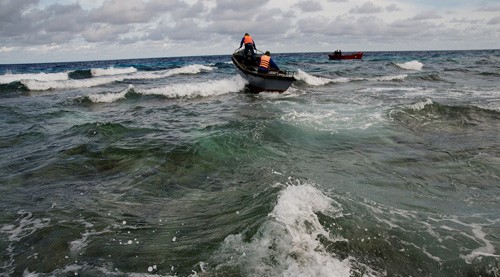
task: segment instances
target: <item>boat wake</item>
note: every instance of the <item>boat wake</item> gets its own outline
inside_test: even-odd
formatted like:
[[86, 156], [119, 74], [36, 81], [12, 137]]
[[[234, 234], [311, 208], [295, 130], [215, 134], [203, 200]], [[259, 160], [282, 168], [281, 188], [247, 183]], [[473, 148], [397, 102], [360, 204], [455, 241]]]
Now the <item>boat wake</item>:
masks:
[[403, 80], [409, 76], [405, 74], [396, 75], [392, 75], [373, 77], [367, 78], [369, 77], [338, 77], [334, 79], [323, 77], [314, 76], [299, 69], [295, 77], [300, 80], [304, 81], [307, 85], [316, 86], [321, 86], [326, 85], [332, 83], [344, 83], [360, 81], [398, 81]]

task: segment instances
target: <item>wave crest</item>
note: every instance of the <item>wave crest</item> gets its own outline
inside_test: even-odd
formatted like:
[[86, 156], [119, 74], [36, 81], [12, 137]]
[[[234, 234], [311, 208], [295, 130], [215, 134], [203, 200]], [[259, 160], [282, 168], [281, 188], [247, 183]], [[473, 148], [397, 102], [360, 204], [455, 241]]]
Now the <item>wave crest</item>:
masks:
[[[333, 238], [327, 228], [321, 224], [317, 214], [320, 213], [335, 217], [341, 212], [338, 204], [311, 184], [287, 185], [279, 196], [276, 205], [264, 223], [250, 241], [244, 240], [244, 234], [230, 235], [226, 238], [216, 258], [231, 263], [242, 271], [243, 275], [260, 276], [273, 276], [277, 275], [290, 276], [350, 276], [351, 264], [349, 259], [340, 260], [336, 258], [328, 251], [323, 243], [327, 241], [334, 242], [342, 239], [337, 237]], [[273, 260], [272, 264], [267, 262]]]
[[396, 66], [403, 69], [408, 70], [414, 70], [419, 71], [423, 69], [424, 64], [416, 60], [413, 60], [413, 61], [402, 63], [395, 63]]
[[159, 79], [181, 74], [197, 74], [206, 71], [212, 71], [214, 68], [204, 65], [194, 64], [178, 68], [171, 69], [153, 72], [138, 72], [136, 68], [132, 67], [124, 68], [111, 68], [99, 69], [95, 68], [90, 70], [79, 70], [62, 73], [47, 74], [43, 73], [37, 74], [14, 74], [16, 77], [9, 77], [9, 74], [0, 76], [0, 82], [12, 83], [7, 81], [18, 79], [24, 86], [33, 91], [40, 91], [58, 89], [70, 89], [94, 87], [127, 80], [138, 80]]
[[138, 93], [145, 95], [161, 95], [170, 98], [189, 98], [213, 96], [225, 94], [242, 90], [248, 82], [238, 74], [233, 77], [228, 79], [214, 80], [202, 83], [198, 82], [196, 83], [174, 84], [161, 88], [156, 88], [138, 91]]
[[332, 79], [327, 78], [323, 77], [319, 77], [311, 75], [299, 69], [295, 75], [296, 78], [305, 82], [310, 85], [317, 86], [319, 86], [324, 85], [330, 83], [335, 81]]
[[47, 81], [45, 82], [56, 81], [62, 81], [67, 80], [69, 79], [68, 74], [67, 72], [53, 73], [45, 73], [41, 72], [43, 73], [35, 73], [15, 74], [9, 73], [2, 75], [0, 75], [0, 84], [6, 84], [18, 81], [27, 80], [34, 80], [42, 82]]
[[92, 76], [96, 77], [101, 76], [109, 76], [118, 75], [129, 74], [137, 72], [137, 69], [133, 67], [122, 68], [118, 68], [111, 67], [107, 68], [97, 68], [91, 69]]

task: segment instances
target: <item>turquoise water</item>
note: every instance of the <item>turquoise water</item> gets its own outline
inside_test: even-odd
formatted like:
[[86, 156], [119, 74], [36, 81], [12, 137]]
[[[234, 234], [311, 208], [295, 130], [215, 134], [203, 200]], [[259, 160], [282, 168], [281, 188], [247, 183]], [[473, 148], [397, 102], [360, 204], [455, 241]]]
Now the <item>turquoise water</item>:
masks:
[[188, 57], [49, 64], [0, 65], [0, 209], [0, 276], [428, 276], [498, 276], [500, 272], [500, 78], [500, 50], [472, 51], [367, 52], [361, 61], [329, 61], [326, 53], [274, 54], [279, 67], [296, 72], [297, 81], [283, 94], [267, 93], [251, 94], [227, 56]]

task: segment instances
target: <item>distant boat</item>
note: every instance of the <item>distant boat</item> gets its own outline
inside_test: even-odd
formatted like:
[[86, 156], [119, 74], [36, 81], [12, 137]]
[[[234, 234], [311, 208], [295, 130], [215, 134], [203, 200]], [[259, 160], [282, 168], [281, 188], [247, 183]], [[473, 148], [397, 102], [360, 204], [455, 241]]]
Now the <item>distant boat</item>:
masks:
[[244, 58], [244, 49], [233, 52], [232, 61], [238, 70], [238, 73], [248, 81], [251, 90], [256, 93], [264, 91], [277, 92], [283, 92], [287, 90], [296, 79], [291, 72], [270, 69], [269, 73], [262, 73], [257, 71], [262, 54], [256, 54], [256, 62]]
[[359, 52], [343, 54], [336, 52], [328, 54], [330, 60], [335, 60], [352, 59], [362, 59], [363, 55], [363, 52]]

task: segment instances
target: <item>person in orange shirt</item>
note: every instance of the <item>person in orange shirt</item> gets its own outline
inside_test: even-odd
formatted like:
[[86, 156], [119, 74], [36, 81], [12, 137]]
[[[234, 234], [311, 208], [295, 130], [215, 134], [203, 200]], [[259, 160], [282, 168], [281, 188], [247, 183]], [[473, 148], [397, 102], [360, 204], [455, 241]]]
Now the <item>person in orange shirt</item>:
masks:
[[250, 51], [252, 56], [252, 60], [255, 60], [255, 51], [253, 50], [257, 50], [255, 43], [252, 37], [247, 33], [246, 32], [244, 36], [242, 39], [240, 45], [240, 49], [243, 45], [243, 44], [245, 45], [244, 54], [245, 58], [248, 54], [248, 51]]
[[277, 70], [279, 71], [280, 70], [278, 66], [273, 60], [269, 51], [266, 51], [264, 55], [262, 55], [260, 60], [260, 64], [258, 68], [258, 72], [263, 73], [268, 73], [270, 69]]

